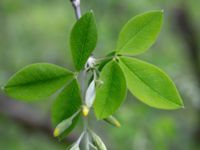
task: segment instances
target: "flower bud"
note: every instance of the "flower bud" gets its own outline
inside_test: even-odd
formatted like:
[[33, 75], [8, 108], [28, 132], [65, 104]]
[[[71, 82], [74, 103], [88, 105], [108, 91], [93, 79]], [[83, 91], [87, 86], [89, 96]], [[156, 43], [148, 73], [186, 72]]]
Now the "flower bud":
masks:
[[113, 116], [109, 116], [109, 117], [104, 119], [104, 121], [105, 121], [110, 124], [118, 128], [122, 126], [121, 125], [119, 121], [114, 117]]
[[82, 107], [82, 113], [86, 118], [88, 116], [90, 109], [88, 106], [84, 105]]
[[67, 119], [58, 124], [55, 129], [53, 134], [55, 138], [56, 137], [57, 137], [61, 135], [66, 129], [70, 127], [72, 123], [72, 119], [70, 118]]
[[97, 147], [98, 150], [107, 150], [106, 146], [105, 145], [99, 136], [95, 133], [91, 131], [91, 133], [92, 141], [95, 147]]

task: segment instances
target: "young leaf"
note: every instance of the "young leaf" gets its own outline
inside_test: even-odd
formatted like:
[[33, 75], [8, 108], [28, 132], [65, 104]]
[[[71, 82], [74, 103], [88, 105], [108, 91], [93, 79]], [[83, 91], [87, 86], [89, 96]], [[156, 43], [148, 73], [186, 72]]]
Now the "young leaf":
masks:
[[87, 60], [91, 54], [95, 47], [97, 42], [97, 31], [96, 24], [93, 12], [89, 12], [84, 15], [77, 21], [72, 30], [70, 39], [70, 43], [73, 59], [75, 66], [75, 68], [79, 71], [83, 68]]
[[120, 33], [117, 45], [117, 53], [124, 54], [129, 54], [133, 55], [141, 53], [147, 50], [155, 41], [161, 29], [163, 15], [163, 11], [152, 11], [139, 15], [131, 19], [123, 28]]
[[72, 82], [63, 89], [56, 99], [52, 107], [52, 122], [55, 126], [56, 125], [66, 119], [70, 117], [80, 109], [81, 105], [81, 98], [79, 86], [75, 78]]
[[115, 112], [119, 107], [123, 101], [126, 95], [126, 84], [124, 75], [122, 71], [118, 65], [117, 62], [113, 61], [111, 61], [104, 67], [100, 75], [100, 80], [104, 83], [99, 87], [97, 89], [96, 94], [96, 98], [94, 104], [95, 113], [97, 118], [99, 119], [103, 119], [109, 116]]
[[120, 60], [120, 65], [122, 69], [124, 72], [126, 79], [128, 88], [131, 92], [134, 95], [140, 100], [150, 106], [162, 109], [176, 109], [181, 108], [183, 107], [183, 103], [181, 98], [174, 84], [170, 78], [160, 69], [152, 65], [134, 58], [121, 57]]
[[47, 97], [50, 96], [67, 83], [67, 81], [71, 80], [73, 77], [73, 73], [69, 71], [64, 68], [51, 64], [45, 63], [35, 63], [37, 64], [32, 64], [25, 67], [12, 76], [7, 83], [3, 88], [6, 93], [11, 97], [15, 99], [27, 101], [30, 101], [39, 100]]

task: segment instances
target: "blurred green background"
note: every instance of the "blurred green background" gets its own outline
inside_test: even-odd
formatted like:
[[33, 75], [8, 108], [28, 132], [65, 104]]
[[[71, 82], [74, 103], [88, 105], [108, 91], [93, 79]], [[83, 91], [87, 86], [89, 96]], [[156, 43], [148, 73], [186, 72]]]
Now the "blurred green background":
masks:
[[[95, 12], [97, 23], [99, 36], [97, 48], [94, 53], [97, 57], [101, 57], [115, 49], [116, 42], [118, 34], [123, 25], [132, 17], [145, 11], [156, 9], [164, 9], [165, 13], [164, 24], [159, 38], [152, 48], [146, 53], [139, 56], [140, 58], [158, 66], [170, 75], [176, 84], [183, 98], [185, 105], [185, 109], [172, 111], [158, 110], [149, 107], [139, 101], [129, 94], [126, 101], [115, 115], [119, 119], [122, 124], [121, 128], [113, 128], [105, 123], [97, 122], [91, 122], [92, 126], [105, 142], [109, 150], [200, 150], [200, 60], [200, 15], [199, 11], [200, 5], [200, 0], [82, 0], [82, 13], [86, 12], [91, 9]], [[4, 85], [6, 81], [14, 72], [28, 64], [38, 62], [47, 62], [57, 64], [74, 70], [68, 41], [71, 28], [75, 22], [74, 11], [69, 0], [0, 0], [0, 86]], [[69, 136], [64, 142], [58, 142], [52, 135], [52, 130], [50, 126], [50, 108], [53, 98], [42, 102], [30, 103], [17, 102], [9, 99], [0, 91], [0, 150], [63, 150], [80, 135], [81, 123]]]

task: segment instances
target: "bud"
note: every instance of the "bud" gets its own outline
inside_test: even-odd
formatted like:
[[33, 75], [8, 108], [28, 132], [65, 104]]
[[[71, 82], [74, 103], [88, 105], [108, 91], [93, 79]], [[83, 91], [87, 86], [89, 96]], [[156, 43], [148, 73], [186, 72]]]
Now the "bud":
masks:
[[71, 117], [64, 120], [56, 126], [56, 127], [53, 134], [55, 136], [53, 137], [58, 137], [59, 136], [72, 125], [73, 121], [74, 118], [80, 113], [80, 109], [78, 109], [78, 111], [74, 113]]
[[104, 119], [104, 121], [105, 121], [110, 124], [118, 128], [122, 126], [121, 125], [119, 121], [114, 117], [113, 116], [109, 116], [109, 117]]
[[91, 133], [92, 141], [95, 147], [97, 147], [98, 150], [107, 150], [106, 146], [105, 145], [99, 136], [95, 133], [91, 131]]
[[70, 118], [67, 119], [58, 124], [55, 129], [53, 134], [55, 138], [56, 137], [57, 137], [61, 135], [64, 131], [70, 127], [72, 123], [72, 119]]
[[53, 133], [54, 137], [58, 137], [60, 134], [60, 130], [57, 128], [56, 127]]
[[89, 113], [90, 109], [88, 106], [84, 105], [82, 107], [82, 112], [85, 117], [87, 117]]
[[90, 84], [88, 88], [87, 89], [85, 98], [85, 102], [86, 104], [89, 108], [92, 107], [92, 106], [94, 102], [96, 93], [95, 90], [95, 80], [93, 80]]

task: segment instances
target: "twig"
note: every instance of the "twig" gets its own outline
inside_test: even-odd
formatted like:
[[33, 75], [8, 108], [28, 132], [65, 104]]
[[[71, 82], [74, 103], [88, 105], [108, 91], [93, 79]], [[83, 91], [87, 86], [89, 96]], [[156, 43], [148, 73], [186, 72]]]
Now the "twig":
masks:
[[77, 19], [80, 19], [81, 15], [80, 1], [81, 0], [71, 0], [72, 5], [74, 9], [76, 16]]
[[[72, 5], [74, 9], [77, 20], [81, 18], [81, 13], [80, 0], [71, 0]], [[88, 127], [88, 117], [85, 117], [84, 120], [84, 132], [86, 132], [85, 139], [85, 148], [86, 150], [90, 150], [89, 143], [89, 139], [87, 131]], [[81, 83], [82, 91], [82, 96], [84, 100], [86, 90], [86, 86], [84, 85], [86, 85], [85, 81], [87, 80], [85, 80], [87, 76], [86, 74], [86, 70], [84, 69], [81, 76], [81, 81], [82, 79]], [[88, 63], [87, 61], [86, 64]]]

